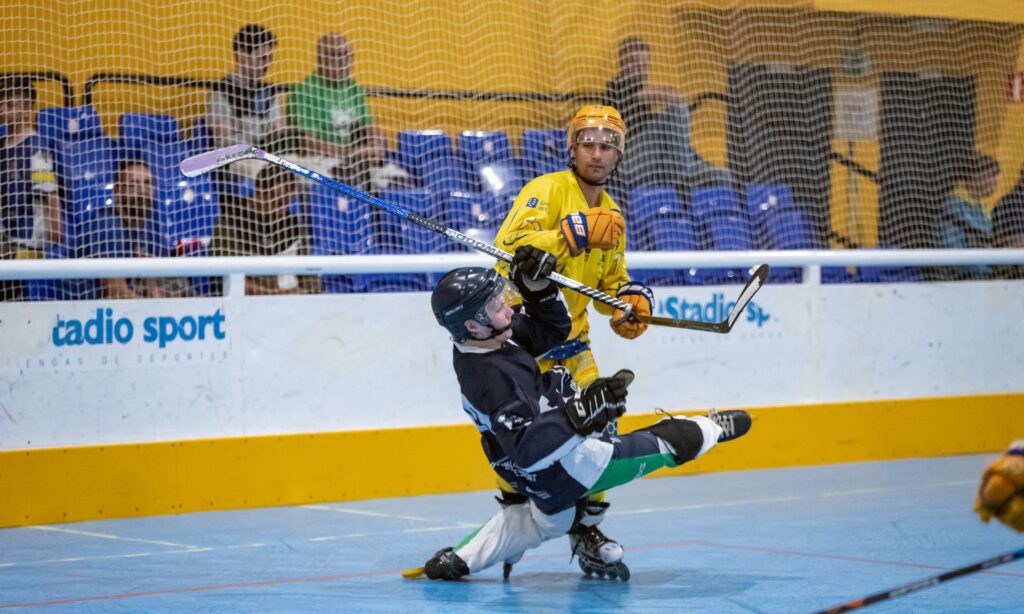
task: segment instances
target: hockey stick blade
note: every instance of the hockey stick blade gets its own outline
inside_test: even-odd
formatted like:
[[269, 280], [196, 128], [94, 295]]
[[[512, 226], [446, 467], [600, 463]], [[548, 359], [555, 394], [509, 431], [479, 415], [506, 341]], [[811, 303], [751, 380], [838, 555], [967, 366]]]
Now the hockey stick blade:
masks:
[[408, 569], [402, 571], [402, 577], [408, 579], [414, 579], [424, 575], [425, 573], [425, 567], [417, 567]]
[[195, 177], [207, 173], [237, 161], [248, 159], [261, 158], [263, 152], [258, 148], [244, 144], [239, 144], [195, 155], [187, 158], [180, 163], [179, 168], [184, 176]]
[[851, 601], [841, 605], [818, 612], [817, 614], [836, 614], [853, 610], [882, 601], [898, 597], [934, 586], [958, 577], [981, 571], [1019, 559], [1024, 557], [1024, 548], [1023, 548], [982, 561], [897, 587], [889, 590]]
[[655, 316], [651, 316], [639, 319], [643, 322], [655, 325], [726, 334], [730, 332], [744, 310], [754, 296], [767, 281], [770, 269], [766, 263], [758, 266], [744, 287], [725, 320], [718, 322], [708, 322], [696, 320], [677, 319]]

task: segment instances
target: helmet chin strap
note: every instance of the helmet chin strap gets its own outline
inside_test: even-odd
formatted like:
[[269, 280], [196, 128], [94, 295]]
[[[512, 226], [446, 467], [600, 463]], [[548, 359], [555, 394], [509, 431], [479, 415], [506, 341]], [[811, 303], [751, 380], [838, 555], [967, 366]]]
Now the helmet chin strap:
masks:
[[493, 339], [500, 336], [512, 328], [511, 323], [507, 327], [498, 328], [490, 327], [492, 331], [491, 335], [482, 340], [488, 340]]

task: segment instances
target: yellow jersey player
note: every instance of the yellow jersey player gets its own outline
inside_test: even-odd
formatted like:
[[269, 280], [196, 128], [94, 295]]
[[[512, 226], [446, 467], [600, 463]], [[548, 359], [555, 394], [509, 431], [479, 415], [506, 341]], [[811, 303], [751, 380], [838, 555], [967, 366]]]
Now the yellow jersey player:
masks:
[[[625, 259], [625, 224], [619, 207], [603, 187], [616, 170], [623, 157], [626, 138], [626, 127], [619, 112], [610, 106], [586, 105], [576, 113], [568, 129], [569, 170], [547, 174], [533, 179], [520, 192], [496, 236], [495, 246], [513, 253], [518, 246], [531, 245], [555, 256], [558, 273], [617, 297], [633, 306], [634, 313], [641, 316], [652, 314], [653, 294], [647, 286], [630, 280]], [[622, 546], [603, 535], [597, 527], [608, 506], [601, 492], [590, 497], [581, 518], [570, 532], [571, 545], [584, 572], [628, 577], [628, 571], [622, 562]], [[542, 372], [558, 365], [568, 369], [581, 389], [599, 378], [599, 371], [589, 346], [588, 297], [570, 290], [562, 290], [571, 320], [571, 330], [567, 342], [549, 351], [537, 359]], [[647, 324], [627, 318], [625, 312], [595, 302], [598, 313], [611, 315], [610, 326], [620, 336], [633, 340], [645, 331]], [[525, 500], [499, 478], [503, 506]], [[607, 436], [616, 436], [616, 422], [608, 424]], [[498, 270], [507, 277], [509, 265], [499, 262]]]
[[1009, 527], [1019, 532], [1024, 532], [1024, 438], [1013, 442], [1005, 454], [994, 461], [983, 473], [980, 486], [976, 498], [974, 510], [986, 524], [993, 517]]

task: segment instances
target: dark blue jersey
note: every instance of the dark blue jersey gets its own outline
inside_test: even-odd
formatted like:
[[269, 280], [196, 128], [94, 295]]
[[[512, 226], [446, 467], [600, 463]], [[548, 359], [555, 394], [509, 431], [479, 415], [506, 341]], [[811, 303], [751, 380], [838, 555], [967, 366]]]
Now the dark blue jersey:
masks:
[[519, 492], [533, 498], [542, 511], [549, 513], [571, 506], [584, 490], [557, 462], [582, 442], [584, 437], [577, 434], [565, 414], [565, 405], [576, 395], [577, 387], [568, 370], [558, 367], [542, 374], [537, 365], [535, 357], [564, 342], [570, 331], [570, 320], [564, 304], [558, 299], [542, 305], [526, 304], [527, 313], [515, 313], [512, 322], [513, 338], [494, 351], [462, 345], [454, 348], [454, 366], [462, 392], [463, 406], [480, 431], [482, 448], [495, 471]]

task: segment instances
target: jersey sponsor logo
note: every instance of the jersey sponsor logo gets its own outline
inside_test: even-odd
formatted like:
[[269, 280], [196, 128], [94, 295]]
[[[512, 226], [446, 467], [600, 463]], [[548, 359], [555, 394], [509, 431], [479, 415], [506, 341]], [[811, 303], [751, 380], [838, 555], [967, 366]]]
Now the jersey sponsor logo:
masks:
[[502, 469], [518, 477], [531, 482], [536, 482], [536, 475], [527, 472], [517, 465], [511, 462], [508, 457], [504, 457], [496, 461], [490, 462], [493, 469]]
[[539, 202], [537, 198], [533, 197], [529, 199], [528, 199], [525, 206], [529, 208], [536, 208]]
[[[726, 300], [724, 293], [714, 293], [710, 301], [704, 302], [691, 302], [680, 296], [671, 296], [658, 301], [656, 313], [676, 319], [682, 319], [706, 322], [720, 322], [726, 319], [736, 302]], [[740, 317], [760, 329], [771, 320], [771, 314], [761, 305], [751, 300]]]
[[531, 233], [522, 233], [513, 237], [507, 238], [503, 240], [503, 244], [507, 246], [511, 246]]
[[496, 421], [510, 431], [520, 428], [529, 426], [533, 421], [517, 414], [506, 412], [504, 412], [496, 417]]

